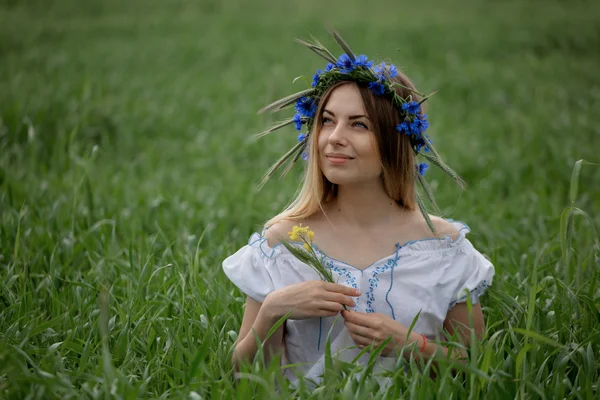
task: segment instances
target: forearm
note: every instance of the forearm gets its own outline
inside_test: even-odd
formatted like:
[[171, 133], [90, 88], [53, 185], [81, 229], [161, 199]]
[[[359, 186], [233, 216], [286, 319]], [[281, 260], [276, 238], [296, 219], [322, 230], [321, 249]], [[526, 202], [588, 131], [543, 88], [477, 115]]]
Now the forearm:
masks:
[[451, 358], [455, 360], [462, 360], [466, 357], [466, 353], [463, 349], [444, 346], [434, 341], [429, 340], [419, 333], [413, 332], [407, 337], [407, 333], [405, 329], [399, 329], [393, 336], [393, 342], [395, 342], [395, 348], [396, 354], [400, 353], [406, 360], [410, 360], [410, 358], [417, 358], [426, 361], [433, 357], [440, 356], [440, 358]]
[[[415, 344], [416, 352], [412, 352], [413, 355], [427, 360], [428, 359], [437, 355], [441, 355], [447, 358], [449, 353], [451, 358], [460, 359], [464, 358], [465, 353], [462, 349], [456, 348], [451, 349], [446, 346], [441, 345], [433, 341], [428, 340], [420, 334], [413, 332], [412, 331], [409, 337], [404, 336], [402, 339], [406, 344]], [[411, 356], [411, 352], [404, 352], [403, 355], [407, 359]]]
[[[278, 319], [270, 315], [262, 308], [258, 314], [252, 328], [244, 338], [239, 338], [234, 350], [233, 359], [234, 368], [239, 368], [239, 363], [243, 360], [252, 360], [255, 356], [259, 347], [257, 341], [261, 343], [266, 339], [268, 333]], [[283, 347], [283, 324], [271, 335], [264, 345], [264, 351], [265, 361], [268, 361], [272, 355], [282, 351]]]

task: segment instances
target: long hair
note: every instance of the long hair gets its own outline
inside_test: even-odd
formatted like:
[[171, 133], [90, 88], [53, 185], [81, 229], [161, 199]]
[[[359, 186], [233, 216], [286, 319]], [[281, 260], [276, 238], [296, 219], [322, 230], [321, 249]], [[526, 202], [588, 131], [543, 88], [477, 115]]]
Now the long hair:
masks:
[[[351, 81], [340, 81], [330, 87], [321, 98], [317, 110], [308, 145], [309, 151], [309, 157], [301, 186], [296, 198], [280, 213], [266, 222], [265, 227], [269, 227], [278, 222], [284, 220], [298, 221], [309, 217], [337, 196], [337, 185], [332, 183], [323, 175], [319, 162], [317, 139], [322, 127], [322, 112], [333, 90], [342, 85], [351, 84], [358, 86], [367, 114], [373, 123], [373, 128], [382, 164], [382, 172], [381, 177], [386, 194], [404, 208], [411, 210], [416, 209], [415, 190], [415, 160], [414, 153], [411, 147], [409, 137], [396, 131], [396, 126], [401, 122], [397, 108], [386, 98], [375, 96], [366, 84], [361, 84]], [[411, 90], [416, 90], [414, 86], [406, 76], [399, 72], [398, 76], [392, 80], [402, 86], [395, 86], [395, 90], [403, 99], [411, 95], [414, 101], [420, 101], [419, 97]]]

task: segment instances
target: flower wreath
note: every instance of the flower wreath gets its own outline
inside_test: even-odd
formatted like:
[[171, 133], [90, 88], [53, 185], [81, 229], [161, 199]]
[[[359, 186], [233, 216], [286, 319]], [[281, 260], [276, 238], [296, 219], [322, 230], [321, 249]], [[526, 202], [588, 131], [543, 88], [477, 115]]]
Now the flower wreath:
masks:
[[[351, 81], [368, 85], [369, 89], [377, 96], [388, 97], [399, 113], [401, 123], [396, 126], [397, 133], [409, 136], [415, 156], [421, 156], [447, 174], [463, 189], [466, 185], [460, 176], [444, 163], [432, 144], [432, 140], [425, 133], [429, 126], [427, 115], [422, 113], [422, 105], [431, 95], [426, 96], [413, 89], [391, 80], [398, 76], [397, 66], [383, 62], [376, 65], [363, 54], [356, 56], [337, 32], [331, 30], [331, 34], [344, 52], [338, 59], [316, 39], [308, 40], [295, 39], [295, 41], [307, 47], [328, 62], [324, 70], [317, 70], [309, 88], [281, 99], [259, 110], [259, 114], [267, 111], [276, 112], [294, 105], [297, 112], [293, 117], [279, 122], [255, 136], [261, 137], [292, 123], [299, 132], [306, 126], [306, 133], [300, 133], [297, 144], [285, 154], [266, 172], [259, 186], [263, 186], [266, 182], [278, 169], [287, 164], [282, 173], [284, 176], [299, 158], [307, 159], [306, 149], [320, 99], [333, 84], [342, 81]], [[415, 172], [417, 179], [426, 197], [434, 207], [436, 212], [440, 213], [431, 189], [424, 177], [425, 172], [429, 166], [427, 163], [418, 163]], [[435, 230], [427, 212], [421, 195], [416, 191], [416, 201], [431, 230]], [[417, 95], [421, 98], [417, 103], [410, 94], [407, 98], [403, 98], [394, 90], [397, 85]]]

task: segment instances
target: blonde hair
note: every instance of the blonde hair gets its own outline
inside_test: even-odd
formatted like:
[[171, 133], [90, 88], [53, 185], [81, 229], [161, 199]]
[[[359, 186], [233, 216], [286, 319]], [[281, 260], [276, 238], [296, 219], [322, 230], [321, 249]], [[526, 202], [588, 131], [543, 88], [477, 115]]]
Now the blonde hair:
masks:
[[[340, 81], [330, 87], [320, 99], [309, 141], [309, 157], [301, 186], [296, 197], [283, 211], [266, 222], [265, 229], [283, 220], [299, 221], [308, 218], [337, 196], [337, 185], [330, 182], [322, 173], [319, 161], [317, 138], [322, 126], [321, 114], [333, 90], [342, 85], [353, 84], [358, 87], [368, 116], [373, 122], [376, 141], [382, 164], [382, 178], [384, 189], [389, 197], [406, 209], [413, 210], [417, 207], [415, 197], [415, 158], [410, 142], [409, 137], [398, 132], [395, 128], [401, 122], [398, 110], [389, 99], [375, 96], [366, 84], [362, 84], [351, 81]], [[405, 75], [399, 72], [398, 76], [391, 80], [402, 86], [395, 86], [396, 93], [406, 100], [410, 95], [415, 102], [420, 100], [414, 93], [415, 87]]]

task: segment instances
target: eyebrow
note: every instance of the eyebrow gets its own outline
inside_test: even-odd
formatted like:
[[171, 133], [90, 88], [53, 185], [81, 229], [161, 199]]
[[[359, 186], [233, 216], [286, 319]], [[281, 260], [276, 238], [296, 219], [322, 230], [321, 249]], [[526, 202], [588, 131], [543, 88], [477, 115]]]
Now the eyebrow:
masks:
[[[348, 117], [349, 120], [353, 120], [357, 119], [364, 118], [370, 121], [370, 118], [366, 115], [352, 115]], [[335, 117], [335, 114], [332, 112], [326, 109], [324, 109], [323, 112], [324, 114], [325, 112]]]

